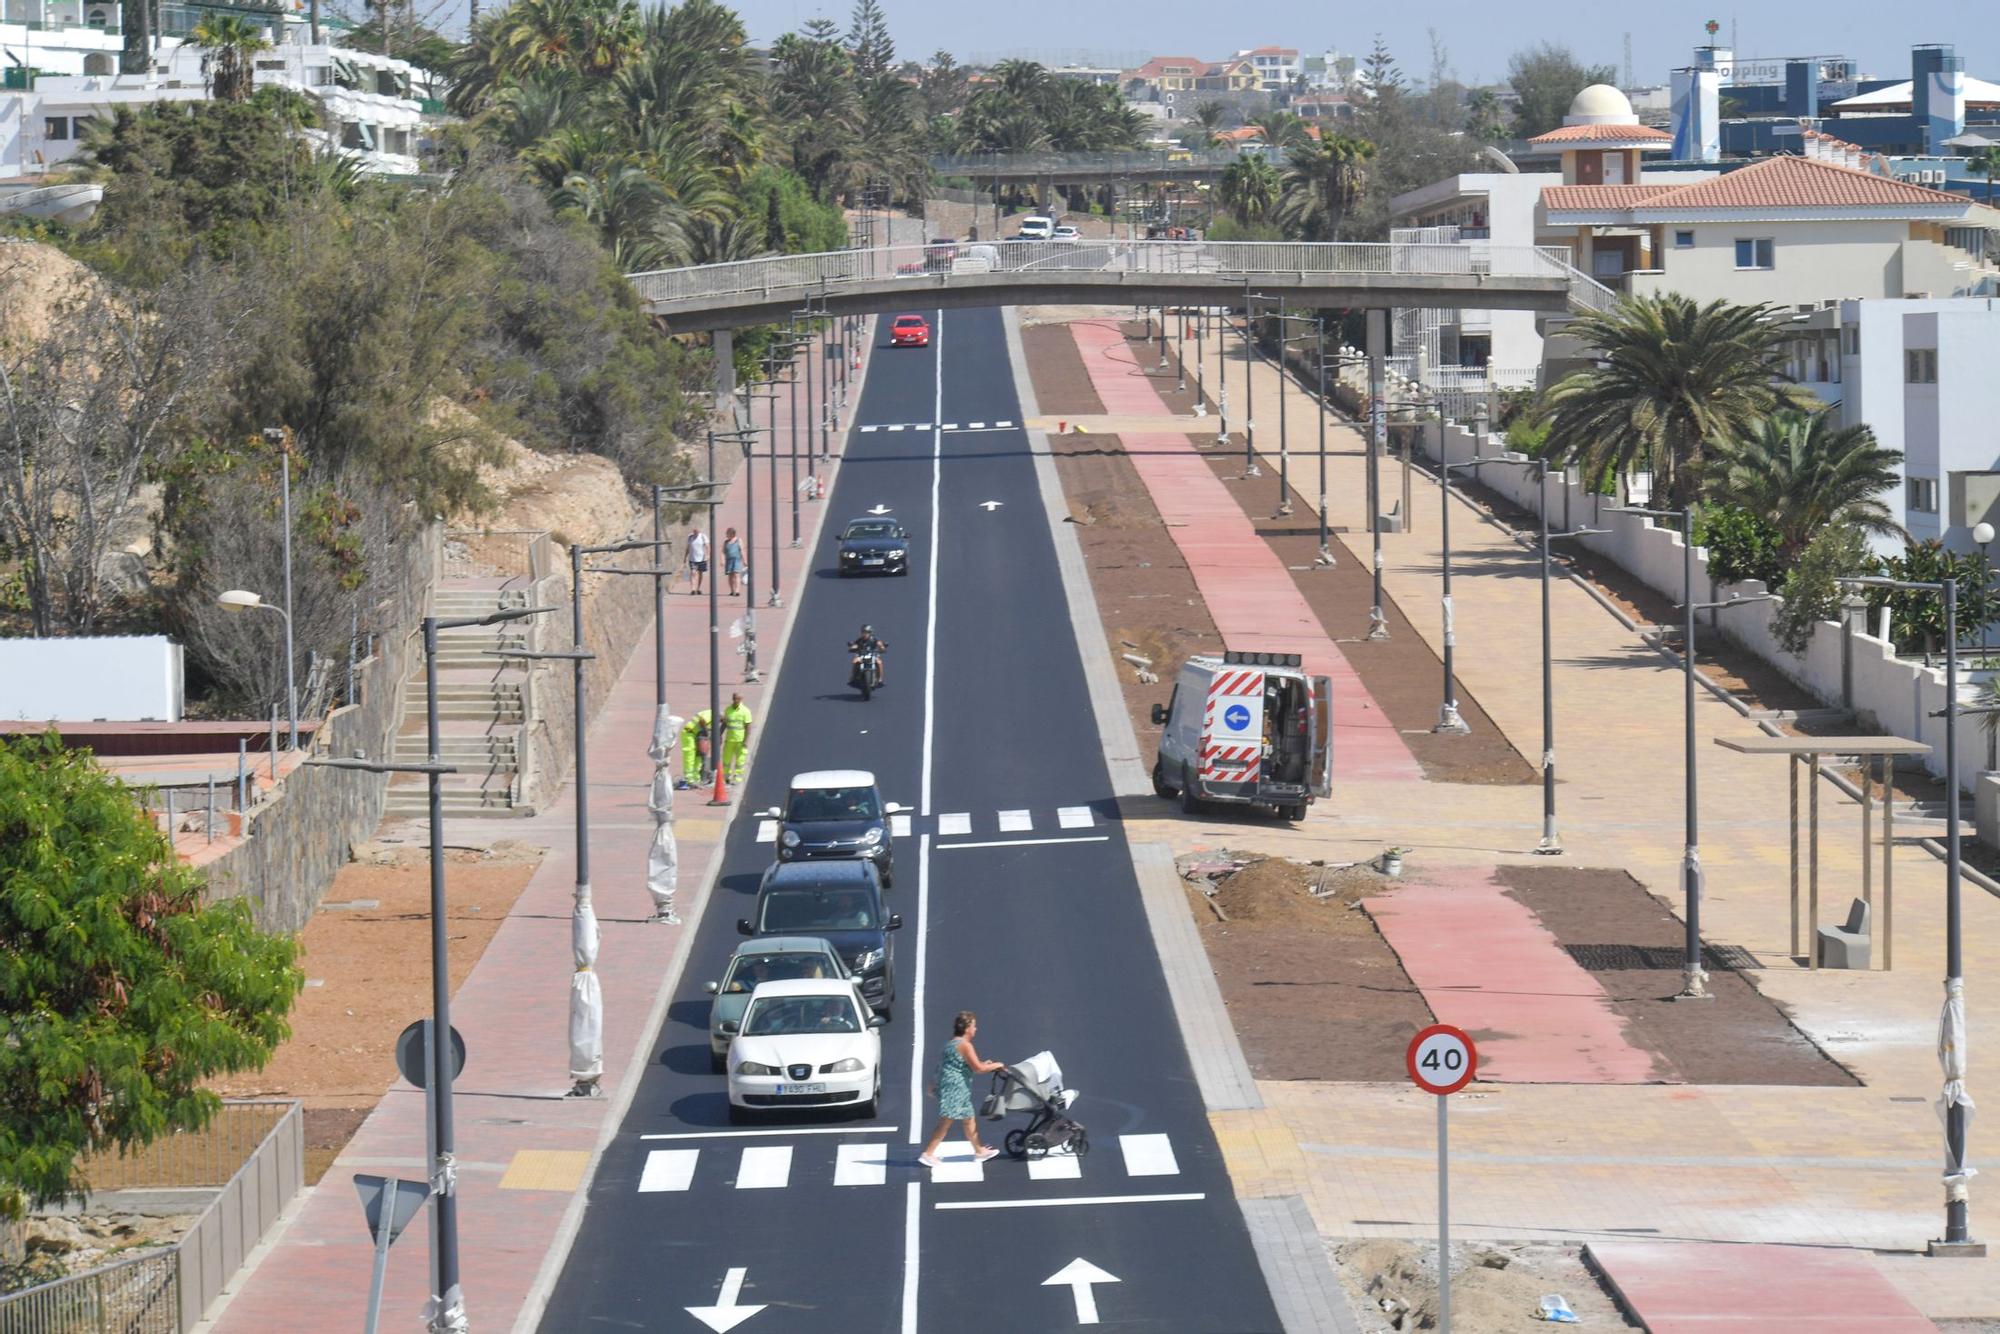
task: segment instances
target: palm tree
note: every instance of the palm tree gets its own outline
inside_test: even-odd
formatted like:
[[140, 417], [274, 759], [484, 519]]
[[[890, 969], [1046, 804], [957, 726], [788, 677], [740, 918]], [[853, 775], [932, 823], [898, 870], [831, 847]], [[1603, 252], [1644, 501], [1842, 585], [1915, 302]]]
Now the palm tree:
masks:
[[1968, 169], [1985, 175], [1988, 188], [1985, 202], [1991, 206], [2000, 207], [2000, 200], [1995, 197], [1995, 179], [2000, 176], [2000, 144], [1991, 144], [1968, 159]]
[[1716, 445], [1703, 472], [1703, 491], [1710, 502], [1732, 505], [1756, 514], [1777, 534], [1779, 559], [1789, 566], [1823, 527], [1840, 522], [1877, 535], [1904, 536], [1881, 496], [1900, 485], [1899, 452], [1880, 447], [1868, 425], [1839, 426], [1835, 407], [1807, 413], [1782, 409], [1765, 417], [1754, 435]]
[[1261, 221], [1271, 213], [1280, 198], [1281, 182], [1278, 172], [1262, 154], [1249, 154], [1230, 164], [1221, 177], [1217, 192], [1221, 203], [1243, 224]]
[[1610, 311], [1587, 314], [1570, 327], [1570, 336], [1582, 344], [1597, 365], [1561, 380], [1546, 394], [1546, 456], [1559, 464], [1580, 464], [1586, 477], [1601, 477], [1607, 469], [1650, 469], [1658, 482], [1653, 495], [1669, 509], [1694, 501], [1707, 448], [1754, 433], [1762, 419], [1782, 407], [1807, 407], [1815, 400], [1784, 380], [1785, 311], [1767, 305], [1741, 306], [1718, 300], [1699, 306], [1689, 297], [1670, 293], [1624, 300]]
[[250, 100], [254, 87], [255, 52], [271, 49], [263, 30], [240, 15], [209, 15], [201, 20], [191, 32], [191, 41], [202, 50], [201, 67], [212, 96], [218, 101], [239, 102]]
[[1376, 155], [1375, 145], [1364, 139], [1329, 133], [1316, 142], [1310, 141], [1292, 149], [1282, 181], [1278, 218], [1290, 232], [1308, 241], [1338, 241], [1342, 219], [1362, 197], [1369, 164]]
[[1261, 131], [1265, 142], [1273, 152], [1281, 152], [1311, 143], [1311, 138], [1306, 123], [1301, 117], [1288, 111], [1274, 111], [1247, 123]]
[[1225, 108], [1220, 102], [1209, 100], [1197, 104], [1194, 108], [1191, 120], [1200, 144], [1204, 146], [1212, 146], [1225, 118]]
[[573, 209], [599, 228], [615, 262], [627, 272], [667, 267], [686, 261], [685, 213], [676, 206], [660, 183], [638, 168], [625, 166], [600, 177], [573, 175], [556, 194], [556, 205]]

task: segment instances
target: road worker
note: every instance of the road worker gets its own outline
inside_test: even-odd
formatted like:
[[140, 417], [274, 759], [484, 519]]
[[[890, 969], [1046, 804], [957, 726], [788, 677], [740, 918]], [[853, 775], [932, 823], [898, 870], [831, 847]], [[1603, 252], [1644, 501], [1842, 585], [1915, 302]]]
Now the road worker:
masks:
[[732, 783], [740, 782], [743, 776], [748, 739], [753, 720], [751, 712], [744, 703], [740, 693], [735, 693], [723, 714], [723, 757], [726, 780]]
[[702, 757], [712, 715], [709, 709], [703, 708], [686, 719], [680, 733], [683, 767], [683, 777], [678, 786], [682, 789], [692, 788], [701, 782], [703, 770]]

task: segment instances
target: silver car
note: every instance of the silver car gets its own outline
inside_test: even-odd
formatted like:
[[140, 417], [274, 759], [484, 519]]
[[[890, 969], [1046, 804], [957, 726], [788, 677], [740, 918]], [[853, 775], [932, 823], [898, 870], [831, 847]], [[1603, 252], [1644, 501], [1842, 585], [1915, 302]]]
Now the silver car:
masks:
[[[767, 981], [825, 978], [854, 982], [853, 976], [831, 943], [817, 936], [771, 936], [743, 942], [735, 950], [720, 981], [707, 982], [704, 990], [713, 997], [709, 1022], [711, 1069], [723, 1073], [730, 1043], [736, 1035], [745, 1010], [757, 986]], [[856, 988], [856, 998], [864, 1015], [872, 1011]]]

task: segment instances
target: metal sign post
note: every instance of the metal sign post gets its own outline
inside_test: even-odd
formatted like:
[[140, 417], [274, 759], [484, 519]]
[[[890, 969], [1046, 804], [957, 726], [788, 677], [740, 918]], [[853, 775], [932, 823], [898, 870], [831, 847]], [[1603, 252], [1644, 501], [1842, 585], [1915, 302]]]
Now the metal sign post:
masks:
[[375, 1243], [374, 1256], [364, 1328], [367, 1334], [374, 1334], [378, 1327], [389, 1248], [431, 1193], [428, 1184], [368, 1175], [358, 1175], [353, 1179], [364, 1210], [365, 1220]]
[[1448, 1097], [1470, 1083], [1476, 1074], [1476, 1049], [1469, 1035], [1452, 1025], [1436, 1024], [1417, 1032], [1406, 1051], [1406, 1066], [1411, 1079], [1421, 1089], [1436, 1096], [1437, 1116], [1439, 1250], [1438, 1261], [1439, 1330], [1449, 1334], [1451, 1265], [1449, 1242], [1448, 1144]]

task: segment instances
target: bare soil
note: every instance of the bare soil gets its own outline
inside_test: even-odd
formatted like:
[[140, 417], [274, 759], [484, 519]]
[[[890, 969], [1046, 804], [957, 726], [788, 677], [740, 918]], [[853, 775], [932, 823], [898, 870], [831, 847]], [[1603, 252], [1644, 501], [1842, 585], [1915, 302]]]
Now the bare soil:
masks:
[[[1212, 906], [1208, 895], [1189, 885], [1190, 906], [1253, 1075], [1260, 1079], [1383, 1081], [1404, 1078], [1402, 1054], [1410, 1037], [1435, 1018], [1359, 902], [1399, 884], [1365, 868], [1308, 866], [1276, 858], [1257, 858], [1217, 883]], [[1227, 852], [1201, 855], [1200, 861], [1229, 860]], [[1329, 891], [1323, 899], [1313, 897], [1315, 887]]]
[[[393, 1041], [410, 1020], [429, 1011], [430, 941], [428, 861], [422, 848], [379, 852], [380, 862], [352, 863], [341, 869], [299, 938], [307, 984], [290, 1015], [291, 1034], [261, 1071], [240, 1072], [210, 1085], [228, 1097], [280, 1096], [301, 1098], [304, 1106], [308, 1182], [316, 1181], [394, 1080]], [[543, 849], [505, 840], [484, 851], [450, 850], [447, 854], [447, 932], [454, 992], [469, 974], [539, 864]], [[374, 907], [342, 907], [372, 900]]]
[[1757, 990], [1754, 970], [1727, 967], [1737, 955], [1707, 951], [1709, 1001], [1679, 1002], [1672, 999], [1681, 989], [1685, 928], [1661, 901], [1623, 870], [1516, 865], [1498, 867], [1497, 877], [1511, 896], [1523, 903], [1609, 994], [1615, 1011], [1628, 1022], [1630, 1041], [1653, 1055], [1666, 1081], [1706, 1085], [1856, 1086], [1861, 1082], [1798, 1030], [1783, 1007]]
[[196, 1223], [198, 1214], [146, 1215], [124, 1214], [33, 1215], [10, 1229], [10, 1258], [0, 1265], [0, 1293], [14, 1291], [91, 1269], [131, 1254], [176, 1244]]
[[[1560, 1295], [1579, 1318], [1579, 1326], [1595, 1329], [1637, 1328], [1626, 1319], [1582, 1259], [1582, 1247], [1542, 1243], [1465, 1243], [1452, 1246], [1451, 1312], [1455, 1328], [1486, 1334], [1539, 1334], [1562, 1326], [1545, 1323], [1536, 1314], [1543, 1295]], [[1437, 1244], [1379, 1239], [1328, 1244], [1364, 1333], [1437, 1329]]]

